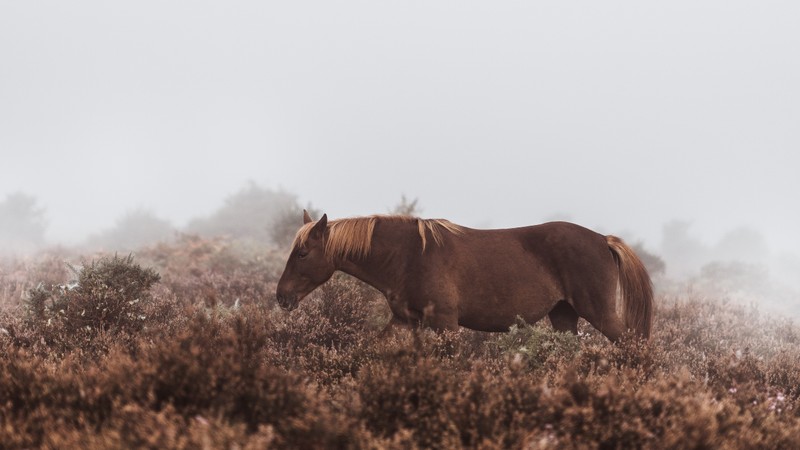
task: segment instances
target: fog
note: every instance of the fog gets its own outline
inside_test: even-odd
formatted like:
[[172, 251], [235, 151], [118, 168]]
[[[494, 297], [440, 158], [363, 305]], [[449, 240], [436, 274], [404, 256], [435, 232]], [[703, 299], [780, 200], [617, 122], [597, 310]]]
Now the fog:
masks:
[[790, 280], [800, 271], [800, 214], [796, 205], [800, 186], [800, 56], [800, 3], [784, 1], [677, 1], [656, 4], [630, 1], [592, 2], [333, 2], [311, 1], [277, 2], [2, 2], [0, 14], [0, 200], [19, 191], [36, 199], [45, 221], [47, 242], [77, 244], [132, 211], [144, 209], [181, 228], [195, 218], [210, 215], [249, 180], [270, 189], [287, 191], [334, 217], [387, 212], [403, 195], [420, 200], [424, 217], [444, 217], [471, 227], [523, 226], [558, 216], [643, 243], [646, 248], [696, 268], [691, 256], [666, 247], [670, 224], [683, 224], [683, 236], [717, 256], [729, 236], [745, 229], [745, 241], [756, 241], [755, 260], [781, 260]]

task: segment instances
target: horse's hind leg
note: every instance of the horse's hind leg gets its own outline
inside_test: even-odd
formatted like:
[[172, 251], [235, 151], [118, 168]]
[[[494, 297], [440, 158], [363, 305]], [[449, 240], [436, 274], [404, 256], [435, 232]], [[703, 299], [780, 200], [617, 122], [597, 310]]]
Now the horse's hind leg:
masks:
[[565, 332], [570, 332], [577, 335], [577, 328], [579, 316], [572, 306], [567, 302], [561, 299], [548, 314], [548, 316], [553, 327], [556, 331]]
[[604, 298], [598, 298], [597, 303], [590, 306], [576, 302], [576, 309], [579, 315], [584, 318], [595, 328], [607, 337], [610, 341], [615, 342], [622, 336], [625, 330], [624, 323], [616, 311], [615, 304], [615, 299], [612, 295]]
[[616, 285], [612, 285], [605, 289], [599, 289], [592, 291], [587, 290], [575, 296], [572, 303], [579, 316], [587, 320], [592, 326], [598, 330], [614, 343], [622, 336], [626, 329], [623, 321], [616, 310]]
[[596, 321], [588, 320], [591, 324], [607, 337], [610, 341], [615, 342], [623, 335], [625, 328], [621, 319], [613, 311]]

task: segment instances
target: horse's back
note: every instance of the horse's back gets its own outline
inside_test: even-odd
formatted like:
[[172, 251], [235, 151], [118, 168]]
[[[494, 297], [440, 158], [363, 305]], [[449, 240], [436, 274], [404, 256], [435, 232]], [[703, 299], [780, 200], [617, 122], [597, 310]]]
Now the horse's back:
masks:
[[576, 224], [568, 222], [549, 222], [544, 224], [516, 229], [528, 252], [548, 261], [548, 263], [558, 266], [560, 271], [576, 269], [580, 270], [588, 266], [594, 266], [600, 261], [610, 261], [611, 255], [609, 251], [605, 236], [594, 231]]
[[467, 229], [462, 236], [454, 236], [452, 244], [456, 253], [463, 253], [475, 255], [488, 256], [503, 254], [513, 257], [515, 261], [522, 262], [527, 259], [538, 259], [545, 263], [563, 264], [565, 262], [573, 262], [590, 257], [601, 257], [610, 256], [604, 236], [589, 229], [569, 222], [549, 222], [542, 224], [516, 228], [485, 230]]

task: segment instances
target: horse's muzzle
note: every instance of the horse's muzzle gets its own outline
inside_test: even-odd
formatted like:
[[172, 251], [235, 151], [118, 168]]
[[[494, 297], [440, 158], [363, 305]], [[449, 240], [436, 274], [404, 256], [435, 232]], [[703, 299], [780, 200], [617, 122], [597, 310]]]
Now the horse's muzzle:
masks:
[[298, 300], [297, 296], [291, 295], [277, 295], [277, 301], [281, 308], [285, 310], [290, 311], [294, 310], [298, 305]]

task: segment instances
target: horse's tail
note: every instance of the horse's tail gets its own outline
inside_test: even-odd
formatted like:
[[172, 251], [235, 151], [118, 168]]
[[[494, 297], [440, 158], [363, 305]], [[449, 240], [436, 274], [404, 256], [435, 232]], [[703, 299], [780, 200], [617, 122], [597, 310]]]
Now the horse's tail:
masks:
[[652, 324], [653, 306], [653, 292], [651, 280], [643, 263], [633, 250], [619, 238], [614, 236], [606, 236], [606, 240], [619, 268], [619, 281], [624, 310], [623, 317], [626, 328], [633, 330], [646, 339], [650, 336]]

